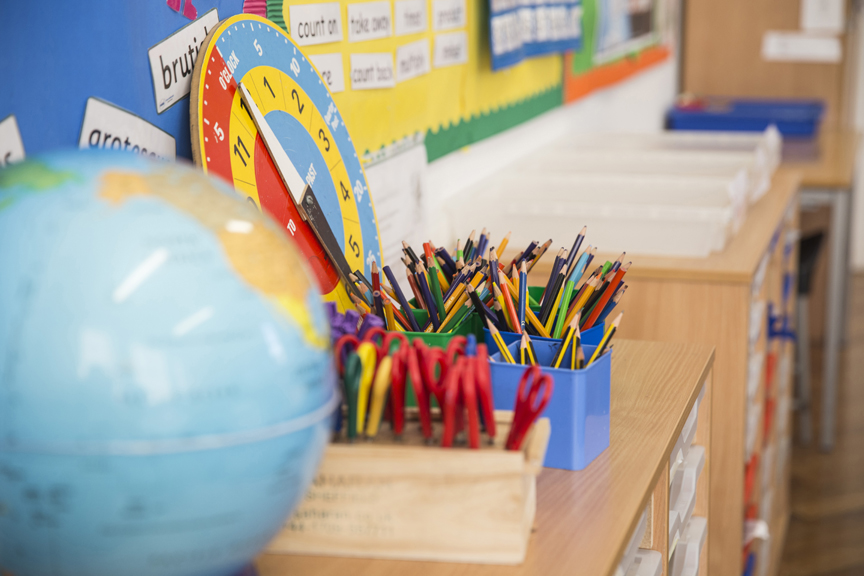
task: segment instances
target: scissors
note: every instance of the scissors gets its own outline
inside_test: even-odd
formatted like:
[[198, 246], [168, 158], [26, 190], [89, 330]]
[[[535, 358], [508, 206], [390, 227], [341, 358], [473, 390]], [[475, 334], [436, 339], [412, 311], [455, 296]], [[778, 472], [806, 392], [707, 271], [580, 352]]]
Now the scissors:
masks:
[[509, 450], [519, 450], [530, 427], [543, 411], [550, 400], [553, 390], [554, 382], [551, 376], [543, 373], [538, 365], [531, 365], [522, 375], [518, 387], [512, 424], [505, 446]]
[[[367, 331], [361, 340], [352, 334], [344, 335], [338, 339], [334, 348], [337, 371], [342, 378], [348, 413], [348, 422], [347, 437], [352, 439], [366, 430], [374, 436], [377, 432], [383, 412], [387, 392], [391, 381], [389, 377], [392, 363], [392, 358], [383, 371], [380, 366], [390, 357], [395, 344], [398, 340], [397, 350], [408, 344], [407, 338], [402, 333], [389, 333], [378, 327], [373, 327]], [[367, 408], [370, 404], [371, 393], [371, 406], [368, 425], [366, 419]], [[380, 378], [375, 377], [380, 374]]]
[[488, 351], [484, 343], [478, 346], [474, 337], [469, 334], [465, 347], [465, 355], [459, 358], [444, 376], [443, 384], [439, 384], [439, 394], [443, 394], [443, 403], [439, 399], [445, 428], [442, 437], [442, 446], [452, 446], [454, 437], [462, 430], [464, 423], [463, 418], [467, 413], [467, 426], [468, 444], [470, 448], [480, 448], [481, 422], [491, 442], [496, 435], [490, 373], [488, 362]]

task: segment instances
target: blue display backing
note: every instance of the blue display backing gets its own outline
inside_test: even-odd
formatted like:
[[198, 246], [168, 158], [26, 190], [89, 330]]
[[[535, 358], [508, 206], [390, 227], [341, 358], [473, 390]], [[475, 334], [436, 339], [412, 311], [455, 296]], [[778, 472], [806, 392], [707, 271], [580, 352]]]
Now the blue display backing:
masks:
[[[178, 157], [191, 159], [191, 151], [188, 95], [161, 114], [157, 114], [148, 50], [192, 21], [169, 8], [164, 0], [119, 1], [115, 0], [87, 0], [83, 2], [65, 1], [41, 2], [3, 2], [0, 22], [0, 69], [3, 85], [0, 95], [0, 118], [15, 113], [27, 156], [59, 148], [77, 147], [86, 101], [92, 95], [130, 111], [175, 136]], [[216, 6], [220, 20], [242, 12], [243, 0], [193, 0], [199, 17]]]

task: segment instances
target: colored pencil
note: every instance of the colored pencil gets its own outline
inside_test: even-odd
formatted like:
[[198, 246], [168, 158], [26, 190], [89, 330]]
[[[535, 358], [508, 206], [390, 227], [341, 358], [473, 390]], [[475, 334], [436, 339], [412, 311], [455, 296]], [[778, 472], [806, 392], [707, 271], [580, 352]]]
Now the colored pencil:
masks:
[[497, 258], [500, 259], [509, 242], [512, 232], [508, 232], [497, 248], [496, 253]]
[[619, 268], [611, 280], [600, 298], [596, 303], [593, 310], [588, 317], [584, 324], [585, 329], [591, 329], [602, 311], [612, 296], [613, 292], [623, 277], [629, 269], [631, 261]]
[[526, 309], [528, 308], [527, 289], [527, 268], [524, 260], [521, 264], [519, 275], [519, 280], [518, 319], [521, 331], [524, 333], [526, 320]]
[[602, 356], [609, 344], [609, 342], [616, 332], [624, 313], [619, 313], [606, 331], [601, 341], [595, 350], [589, 361], [588, 361], [586, 366], [589, 366], [601, 356]]
[[486, 323], [492, 337], [502, 357], [507, 363], [514, 364], [515, 361], [507, 346], [506, 346], [500, 333], [494, 325], [487, 319]]

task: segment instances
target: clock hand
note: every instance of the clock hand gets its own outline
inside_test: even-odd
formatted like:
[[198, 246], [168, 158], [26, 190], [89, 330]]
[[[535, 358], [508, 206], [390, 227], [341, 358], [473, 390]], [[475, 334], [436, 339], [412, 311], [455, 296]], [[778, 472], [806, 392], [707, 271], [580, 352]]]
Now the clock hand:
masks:
[[352, 271], [311, 187], [301, 177], [246, 87], [240, 82], [238, 88], [242, 102], [244, 103], [274, 163], [279, 174], [300, 214], [301, 218], [308, 223], [333, 264], [346, 288], [365, 300], [363, 295], [349, 278]]

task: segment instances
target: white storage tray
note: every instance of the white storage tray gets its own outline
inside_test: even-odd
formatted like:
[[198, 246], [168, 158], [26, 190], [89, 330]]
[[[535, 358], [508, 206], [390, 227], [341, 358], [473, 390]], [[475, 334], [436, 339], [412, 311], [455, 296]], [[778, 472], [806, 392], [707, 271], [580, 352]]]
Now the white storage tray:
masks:
[[643, 538], [646, 531], [648, 514], [646, 509], [643, 513], [637, 526], [626, 548], [618, 567], [616, 571], [616, 576], [624, 576], [628, 574], [637, 555], [639, 549], [639, 545]]
[[782, 158], [782, 137], [776, 127], [772, 126], [761, 133], [698, 131], [674, 131], [646, 134], [624, 134], [616, 133], [572, 136], [558, 142], [563, 149], [602, 148], [629, 149], [699, 150], [706, 151], [750, 152], [755, 154], [760, 165], [764, 165], [765, 169], [772, 172], [779, 166]]
[[688, 453], [686, 460], [676, 473], [670, 488], [670, 531], [669, 536], [670, 550], [674, 549], [674, 543], [683, 528], [687, 526], [695, 506], [697, 481], [704, 467], [705, 461], [705, 451], [703, 446], [692, 446]]
[[704, 395], [705, 389], [703, 385], [691, 411], [673, 448], [670, 458], [670, 487], [674, 479], [677, 469], [685, 461], [689, 449], [695, 437], [698, 424], [698, 410]]
[[662, 576], [662, 553], [652, 550], [639, 549], [629, 570], [627, 571], [626, 576]]
[[699, 562], [702, 549], [706, 540], [707, 532], [707, 519], [702, 517], [693, 517], [679, 540], [678, 544], [670, 562], [670, 576], [697, 576], [699, 569]]
[[636, 204], [596, 203], [603, 199], [602, 192], [596, 195], [595, 202], [591, 203], [572, 199], [562, 200], [547, 200], [541, 186], [530, 186], [515, 197], [503, 194], [495, 200], [468, 192], [462, 195], [462, 202], [449, 203], [446, 210], [453, 238], [462, 237], [477, 226], [476, 213], [480, 213], [498, 229], [511, 231], [510, 245], [523, 247], [535, 240], [553, 238], [563, 246], [570, 243], [582, 226], [588, 226], [590, 242], [605, 252], [627, 252], [631, 254], [702, 257], [723, 249], [734, 231], [733, 209], [729, 207], [712, 207]]

